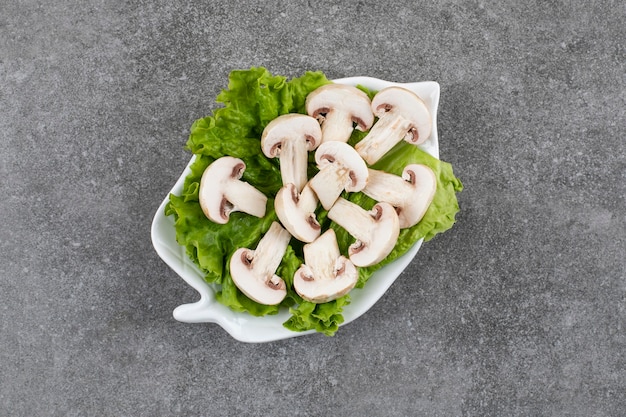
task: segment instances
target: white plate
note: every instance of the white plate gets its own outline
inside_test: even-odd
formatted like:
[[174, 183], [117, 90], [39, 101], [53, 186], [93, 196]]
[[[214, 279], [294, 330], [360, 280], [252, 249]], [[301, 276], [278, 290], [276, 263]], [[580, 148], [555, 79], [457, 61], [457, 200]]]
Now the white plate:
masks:
[[[202, 272], [186, 255], [185, 248], [176, 242], [173, 216], [164, 216], [164, 209], [169, 199], [169, 192], [155, 214], [151, 230], [152, 242], [157, 253], [164, 261], [169, 266], [200, 294], [200, 298], [197, 302], [181, 305], [174, 310], [173, 315], [176, 320], [188, 323], [217, 323], [238, 341], [254, 343], [273, 341], [313, 333], [314, 331], [294, 332], [285, 328], [283, 324], [291, 316], [286, 308], [276, 315], [258, 317], [233, 311], [216, 301], [215, 296], [217, 287], [204, 281]], [[377, 302], [416, 255], [422, 243], [421, 239], [404, 255], [377, 271], [372, 275], [363, 289], [355, 289], [350, 293], [351, 303], [344, 308], [343, 315], [345, 320], [342, 325], [347, 324], [364, 314]], [[404, 87], [417, 93], [426, 103], [432, 115], [432, 132], [430, 138], [419, 147], [435, 157], [439, 158], [437, 125], [436, 120], [440, 89], [437, 82], [395, 83], [368, 77], [351, 77], [335, 80], [333, 82], [351, 85], [362, 85], [373, 90], [379, 90], [385, 87], [395, 85]], [[189, 166], [193, 161], [193, 157], [170, 192], [179, 196], [182, 192], [185, 178], [190, 172]]]

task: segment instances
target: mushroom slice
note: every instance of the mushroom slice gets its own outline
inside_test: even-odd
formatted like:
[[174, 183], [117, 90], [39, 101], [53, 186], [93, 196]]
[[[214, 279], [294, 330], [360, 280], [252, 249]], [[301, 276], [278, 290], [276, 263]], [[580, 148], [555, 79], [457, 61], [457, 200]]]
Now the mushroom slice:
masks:
[[278, 157], [280, 162], [280, 168], [283, 185], [293, 183], [299, 192], [307, 182], [308, 151], [314, 150], [321, 143], [322, 132], [318, 121], [312, 117], [301, 114], [285, 114], [274, 119], [264, 129], [261, 139], [261, 145], [263, 153], [270, 158]]
[[405, 167], [401, 177], [387, 172], [370, 169], [368, 182], [362, 193], [378, 201], [386, 201], [396, 208], [398, 215], [401, 229], [411, 227], [419, 222], [430, 205], [435, 194], [437, 185], [435, 174], [428, 166], [420, 164], [410, 164]]
[[199, 192], [199, 203], [205, 215], [215, 223], [223, 224], [227, 223], [231, 212], [240, 211], [258, 217], [264, 217], [266, 209], [267, 197], [261, 192], [248, 183], [240, 180], [246, 168], [245, 164], [242, 159], [226, 156], [217, 159], [206, 168], [201, 178]]
[[307, 183], [300, 193], [294, 184], [286, 184], [277, 193], [274, 204], [276, 213], [283, 226], [297, 239], [303, 242], [312, 242], [320, 235], [321, 229], [320, 225], [317, 220], [315, 213], [318, 203], [317, 196]]
[[347, 143], [355, 127], [361, 131], [366, 131], [373, 125], [374, 117], [371, 107], [371, 102], [367, 94], [353, 86], [338, 84], [328, 84], [318, 88], [309, 94], [306, 99], [306, 110], [309, 115], [319, 120], [321, 125], [323, 142], [334, 140]]
[[315, 303], [322, 303], [334, 300], [348, 293], [355, 285], [358, 279], [357, 269], [351, 261], [340, 254], [334, 230], [329, 229], [312, 243], [305, 244], [303, 248], [305, 263], [296, 272], [294, 276], [294, 289], [303, 299]]
[[379, 119], [374, 125], [366, 137], [356, 144], [355, 148], [367, 163], [371, 165], [377, 161], [403, 139], [409, 143], [416, 145], [420, 144], [427, 140], [430, 135], [432, 127], [431, 115], [424, 101], [413, 92], [402, 87], [392, 86], [380, 90], [374, 97], [372, 101], [372, 110]]
[[319, 171], [309, 182], [310, 186], [316, 194], [320, 201], [323, 207], [327, 210], [331, 207], [340, 195], [343, 190], [354, 192], [362, 190], [367, 182], [368, 172], [367, 166], [363, 160], [358, 154], [355, 149], [346, 143], [335, 141], [323, 142], [316, 151], [315, 158]]
[[390, 253], [395, 245], [399, 235], [399, 221], [398, 216], [393, 206], [385, 202], [379, 202], [369, 211], [365, 210], [358, 205], [340, 197], [328, 212], [328, 217], [339, 225], [356, 238], [356, 242], [349, 247], [349, 259], [357, 266], [365, 267], [378, 263]]
[[261, 304], [268, 305], [277, 305], [286, 297], [286, 285], [283, 279], [275, 274], [277, 269], [281, 262], [291, 237], [289, 233], [276, 222], [273, 222], [269, 229], [259, 242], [255, 250], [244, 248], [237, 249], [232, 256], [230, 262], [230, 273], [234, 283], [249, 298]]

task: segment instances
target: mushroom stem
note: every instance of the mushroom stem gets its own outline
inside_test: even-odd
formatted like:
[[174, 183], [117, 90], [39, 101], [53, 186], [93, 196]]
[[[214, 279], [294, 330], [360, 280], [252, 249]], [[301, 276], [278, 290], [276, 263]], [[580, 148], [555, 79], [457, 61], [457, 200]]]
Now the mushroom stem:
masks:
[[296, 140], [285, 140], [281, 146], [279, 156], [281, 176], [283, 185], [290, 183], [294, 184], [298, 190], [302, 190], [308, 179], [307, 176], [307, 170], [308, 152], [305, 144]]
[[365, 210], [358, 205], [351, 202], [343, 198], [339, 198], [332, 207], [328, 213], [328, 217], [337, 223], [359, 241], [364, 241], [368, 240], [368, 232], [375, 224], [374, 218], [371, 212]]
[[258, 243], [257, 247], [254, 251], [254, 257], [252, 261], [252, 267], [257, 275], [271, 281], [282, 260], [291, 237], [288, 231], [282, 228], [279, 223], [273, 222], [268, 230]]
[[321, 125], [322, 137], [322, 142], [333, 141], [348, 142], [353, 130], [353, 126], [352, 117], [350, 113], [339, 109], [335, 109], [330, 111], [323, 117], [323, 121]]
[[408, 195], [412, 195], [412, 187], [410, 183], [399, 176], [378, 170], [368, 169], [369, 174], [367, 186], [361, 191], [376, 201], [385, 201], [396, 207], [404, 203]]
[[224, 196], [231, 208], [230, 208], [229, 212], [236, 211], [241, 211], [257, 217], [263, 217], [265, 214], [267, 198], [263, 193], [248, 183], [243, 181], [230, 181], [224, 192]]
[[340, 255], [340, 252], [336, 240], [337, 239], [331, 239], [332, 236], [327, 232], [330, 231], [334, 234], [335, 233], [330, 229], [313, 242], [303, 246], [303, 251], [306, 264], [311, 270], [314, 276], [329, 278], [335, 275], [335, 264]]
[[317, 207], [318, 199], [315, 193], [310, 186], [311, 185], [306, 184], [302, 189], [299, 196], [299, 205], [303, 211], [309, 213], [313, 213]]
[[405, 137], [411, 126], [411, 122], [400, 115], [388, 115], [381, 118], [375, 123], [366, 137], [356, 144], [355, 148], [361, 157], [370, 165], [375, 163]]
[[341, 194], [345, 187], [345, 184], [350, 181], [349, 178], [349, 170], [344, 168], [336, 169], [335, 165], [329, 164], [322, 167], [318, 173], [314, 177], [309, 180], [309, 187], [314, 190], [322, 205], [327, 211]]

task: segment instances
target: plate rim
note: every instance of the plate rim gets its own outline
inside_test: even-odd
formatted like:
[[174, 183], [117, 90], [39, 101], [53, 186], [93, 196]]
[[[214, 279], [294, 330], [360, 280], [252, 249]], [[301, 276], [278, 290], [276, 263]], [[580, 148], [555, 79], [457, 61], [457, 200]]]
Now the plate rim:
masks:
[[[178, 321], [186, 323], [213, 323], [219, 325], [237, 341], [249, 343], [264, 343], [317, 333], [315, 330], [296, 332], [286, 328], [282, 325], [290, 316], [286, 307], [277, 315], [256, 317], [244, 312], [236, 312], [215, 300], [216, 284], [207, 283], [202, 277], [201, 271], [188, 257], [184, 247], [178, 244], [175, 238], [174, 222], [172, 216], [165, 216], [165, 208], [171, 194], [181, 194], [185, 180], [197, 155], [192, 155], [180, 176], [160, 204], [153, 218], [151, 226], [151, 238], [154, 249], [161, 259], [180, 277], [199, 294], [200, 299], [194, 302], [179, 305], [172, 312], [174, 318]], [[343, 308], [344, 322], [338, 326], [343, 327], [365, 314], [387, 291], [416, 256], [424, 240], [420, 239], [404, 254], [375, 272], [364, 288], [356, 288], [351, 291], [351, 303]], [[437, 119], [440, 91], [440, 86], [436, 81], [394, 82], [367, 76], [354, 76], [330, 80], [334, 83], [356, 85], [361, 85], [373, 90], [379, 90], [388, 86], [401, 86], [416, 92], [427, 104], [431, 112], [432, 124], [432, 133], [428, 140], [419, 147], [439, 159]], [[422, 90], [429, 92], [425, 97], [421, 94]], [[274, 324], [267, 328], [270, 321]]]

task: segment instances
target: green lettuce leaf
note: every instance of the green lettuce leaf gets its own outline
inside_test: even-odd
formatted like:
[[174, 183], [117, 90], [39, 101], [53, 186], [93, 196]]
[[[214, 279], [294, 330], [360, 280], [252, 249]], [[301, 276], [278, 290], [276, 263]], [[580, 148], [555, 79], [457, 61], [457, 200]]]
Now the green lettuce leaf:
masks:
[[[273, 222], [278, 220], [273, 208], [273, 197], [282, 185], [278, 160], [266, 158], [261, 151], [260, 138], [265, 126], [279, 115], [289, 113], [305, 113], [305, 96], [320, 86], [330, 82], [322, 72], [307, 72], [301, 77], [288, 80], [284, 77], [272, 75], [264, 68], [252, 68], [248, 70], [231, 71], [227, 88], [218, 95], [217, 100], [222, 106], [209, 115], [194, 122], [186, 146], [189, 151], [195, 155], [190, 174], [186, 177], [181, 195], [171, 195], [164, 214], [174, 216], [177, 243], [185, 247], [187, 255], [205, 273], [205, 280], [218, 286], [217, 300], [233, 310], [259, 316], [275, 314], [282, 308], [289, 308], [291, 316], [283, 325], [290, 330], [299, 331], [314, 329], [327, 335], [333, 335], [344, 320], [342, 315], [343, 307], [350, 303], [349, 294], [329, 303], [316, 304], [305, 301], [293, 290], [293, 275], [303, 262], [302, 243], [292, 238], [277, 272], [286, 282], [289, 294], [279, 306], [265, 306], [251, 300], [238, 290], [230, 276], [228, 262], [233, 252], [241, 247], [254, 248]], [[407, 163], [423, 163], [431, 167], [437, 175], [437, 193], [422, 221], [416, 226], [402, 231], [396, 247], [382, 263], [368, 268], [360, 268], [358, 286], [362, 287], [376, 270], [405, 253], [420, 239], [427, 240], [452, 227], [458, 207], [455, 193], [462, 189], [461, 182], [453, 175], [451, 165], [432, 157], [418, 148], [402, 142], [372, 168], [399, 174]], [[268, 211], [263, 219], [236, 212], [231, 214], [231, 221], [224, 225], [218, 225], [208, 220], [201, 210], [198, 200], [200, 179], [206, 167], [216, 159], [228, 155], [242, 159], [247, 166], [242, 178], [268, 196]], [[354, 239], [343, 229], [328, 219], [322, 208], [317, 215], [322, 228], [332, 227], [336, 231], [339, 245], [344, 255]], [[367, 209], [371, 208], [375, 202], [362, 193], [343, 194], [345, 197]], [[355, 131], [349, 142], [353, 145], [358, 142], [366, 133]], [[311, 153], [310, 176], [314, 175], [317, 170]], [[376, 92], [360, 86], [371, 98]]]
[[303, 331], [313, 329], [326, 335], [331, 336], [335, 334], [339, 326], [344, 322], [344, 318], [342, 314], [343, 307], [350, 303], [350, 298], [348, 293], [346, 295], [330, 302], [319, 304], [312, 303], [307, 301], [302, 301], [297, 308], [290, 308], [291, 317], [284, 323], [285, 327], [293, 331]]

